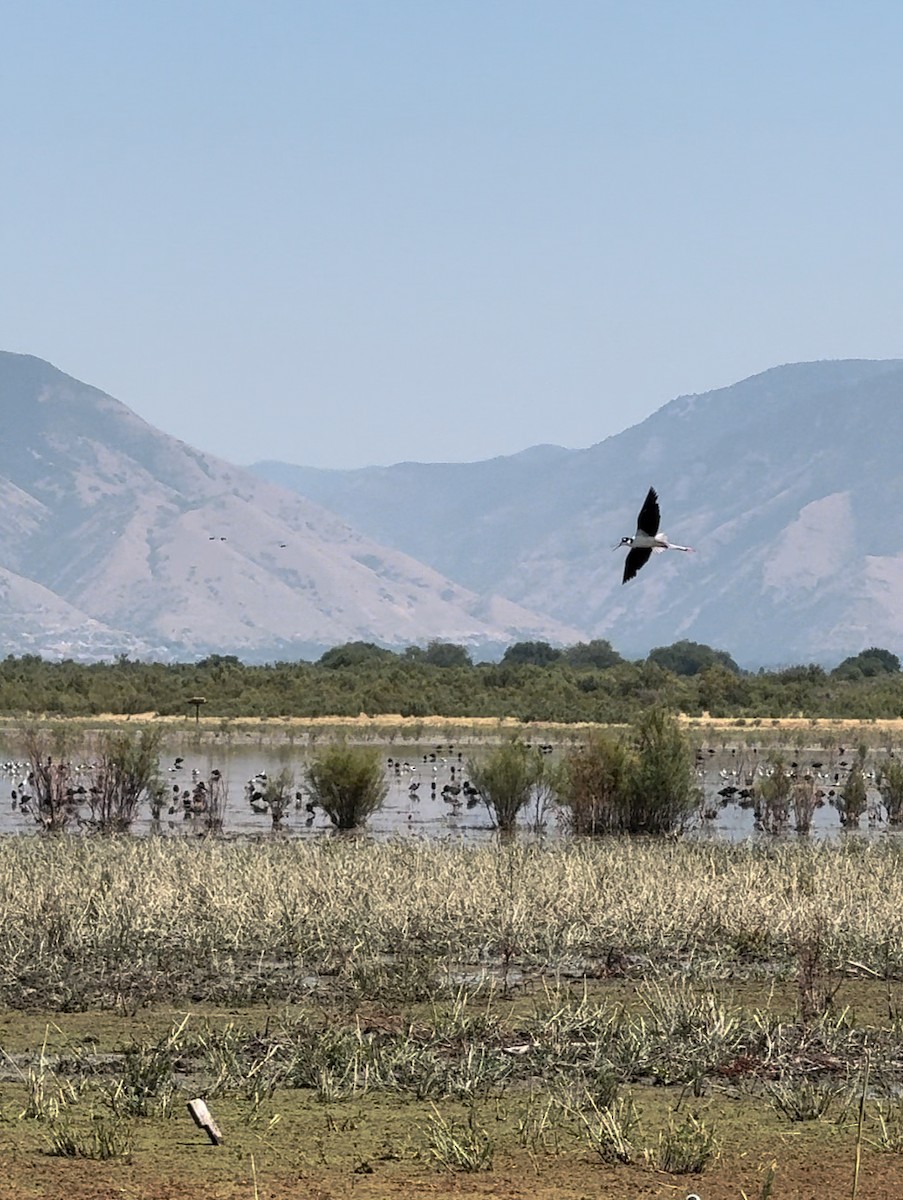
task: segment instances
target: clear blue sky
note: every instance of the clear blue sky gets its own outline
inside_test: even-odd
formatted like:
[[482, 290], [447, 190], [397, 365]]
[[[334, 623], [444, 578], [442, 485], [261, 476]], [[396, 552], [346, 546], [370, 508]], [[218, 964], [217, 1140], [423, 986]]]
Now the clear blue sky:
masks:
[[111, 393], [164, 431], [238, 463], [270, 458], [319, 466], [486, 458], [543, 442], [585, 447], [643, 418], [675, 395], [724, 385], [783, 361], [903, 355], [903, 9], [895, 2], [619, 0], [6, 0], [0, 20], [0, 349], [32, 353]]

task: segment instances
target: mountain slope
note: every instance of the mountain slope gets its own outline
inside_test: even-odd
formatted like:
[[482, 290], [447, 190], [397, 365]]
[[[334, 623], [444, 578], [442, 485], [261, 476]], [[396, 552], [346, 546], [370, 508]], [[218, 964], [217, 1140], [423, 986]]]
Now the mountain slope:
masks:
[[[588, 449], [468, 464], [401, 465], [353, 472], [295, 472], [292, 484], [389, 544], [404, 549], [476, 590], [498, 590], [636, 655], [683, 637], [724, 646], [746, 664], [836, 659], [870, 644], [897, 646], [903, 641], [903, 530], [895, 521], [903, 490], [898, 448], [903, 442], [903, 361], [843, 360], [782, 366], [718, 391], [675, 399], [642, 423]], [[637, 509], [651, 482], [662, 498], [663, 526], [674, 539], [697, 546], [696, 556], [658, 555], [629, 586], [620, 586], [621, 558], [609, 550], [624, 533], [633, 533]], [[429, 492], [429, 521], [414, 531], [402, 509], [413, 477]], [[273, 467], [258, 463], [254, 471], [270, 476]]]
[[149, 646], [177, 657], [214, 651], [255, 658], [320, 652], [324, 647], [355, 637], [400, 645], [437, 637], [478, 645], [503, 643], [516, 636], [570, 639], [577, 631], [489, 592], [476, 594], [398, 551], [387, 549], [312, 502], [188, 446], [149, 426], [120, 402], [31, 356], [0, 353], [0, 400], [6, 424], [0, 448], [0, 490], [5, 516], [0, 541], [0, 567], [56, 597], [59, 605], [52, 635], [36, 601], [34, 620], [26, 630], [0, 612], [0, 652], [16, 652], [24, 644], [41, 653], [63, 652], [73, 640], [84, 645], [84, 622], [97, 622], [96, 641], [107, 653], [111, 640], [127, 652]]

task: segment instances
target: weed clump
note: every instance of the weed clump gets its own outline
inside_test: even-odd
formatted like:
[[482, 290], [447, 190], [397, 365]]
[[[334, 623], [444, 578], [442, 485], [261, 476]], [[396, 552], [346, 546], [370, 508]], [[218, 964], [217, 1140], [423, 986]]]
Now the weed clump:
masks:
[[474, 1106], [470, 1107], [466, 1121], [448, 1121], [433, 1104], [433, 1112], [427, 1131], [427, 1139], [430, 1156], [446, 1170], [474, 1172], [491, 1170], [494, 1156], [494, 1145], [486, 1129], [477, 1121]]
[[159, 793], [159, 756], [163, 732], [157, 729], [145, 728], [133, 735], [126, 731], [106, 732], [100, 738], [92, 785], [87, 793], [91, 827], [100, 832], [115, 833], [127, 831], [137, 817], [141, 801], [145, 795], [153, 796]]
[[620, 833], [662, 835], [680, 830], [695, 810], [699, 796], [693, 773], [693, 752], [676, 719], [663, 709], [656, 708], [648, 711], [638, 720], [626, 744], [606, 735], [593, 736], [585, 746], [573, 750], [565, 759], [558, 785], [559, 799], [573, 832], [587, 834]]
[[480, 794], [496, 827], [505, 833], [513, 830], [519, 814], [545, 785], [545, 764], [538, 749], [515, 737], [494, 748], [480, 762], [469, 762], [468, 769], [472, 783]]
[[673, 1174], [700, 1174], [718, 1153], [718, 1143], [713, 1130], [700, 1119], [688, 1112], [681, 1123], [676, 1123], [672, 1112], [669, 1118], [668, 1128], [660, 1133], [658, 1145], [647, 1153], [647, 1157], [658, 1169]]
[[888, 759], [878, 771], [876, 783], [886, 810], [888, 824], [894, 826], [903, 824], [903, 761], [895, 759]]
[[306, 768], [306, 782], [314, 803], [320, 807], [338, 830], [349, 830], [362, 826], [370, 816], [382, 806], [388, 792], [379, 751], [372, 747], [350, 746], [344, 742], [322, 748]]

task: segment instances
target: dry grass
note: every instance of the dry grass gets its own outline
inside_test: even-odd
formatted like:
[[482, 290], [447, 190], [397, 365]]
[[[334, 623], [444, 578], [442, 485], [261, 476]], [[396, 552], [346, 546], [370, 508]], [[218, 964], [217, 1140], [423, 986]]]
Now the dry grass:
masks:
[[903, 971], [903, 854], [895, 842], [761, 847], [625, 841], [485, 846], [409, 841], [377, 844], [358, 839], [253, 842], [12, 838], [0, 841], [0, 1000], [15, 1006], [31, 1003], [60, 1007], [157, 999], [182, 994], [249, 999], [294, 995], [325, 976], [350, 992], [416, 986], [427, 993], [440, 976], [451, 984], [464, 973], [605, 973], [614, 961], [639, 974], [679, 968], [686, 977], [724, 979], [753, 973], [794, 972], [814, 945], [821, 970], [867, 970], [892, 978]]
[[[256, 1154], [264, 1195], [298, 1195], [298, 1162], [310, 1195], [535, 1195], [539, 1197], [699, 1193], [716, 1200], [763, 1196], [778, 1153], [781, 1194], [830, 1195], [849, 1182], [856, 1131], [844, 1098], [865, 1092], [862, 1062], [871, 1062], [875, 1097], [866, 1110], [862, 1198], [897, 1196], [899, 1166], [872, 1146], [898, 1147], [896, 1096], [903, 1076], [897, 996], [903, 976], [903, 854], [895, 842], [740, 846], [621, 840], [474, 846], [332, 837], [318, 842], [33, 837], [0, 840], [0, 1001], [30, 1011], [0, 1010], [6, 1078], [0, 1090], [8, 1115], [0, 1140], [15, 1196], [65, 1195], [93, 1200], [121, 1191], [125, 1169], [137, 1195], [253, 1196], [248, 1164]], [[207, 1095], [229, 1138], [215, 1156], [172, 1121], [197, 1094]], [[852, 1011], [794, 1011], [794, 987], [829, 996], [828, 977], [848, 979]], [[774, 1080], [794, 1115], [816, 1089], [835, 1099], [830, 1116], [792, 1123], [769, 1100]], [[85, 1017], [72, 1009], [112, 1009]]]

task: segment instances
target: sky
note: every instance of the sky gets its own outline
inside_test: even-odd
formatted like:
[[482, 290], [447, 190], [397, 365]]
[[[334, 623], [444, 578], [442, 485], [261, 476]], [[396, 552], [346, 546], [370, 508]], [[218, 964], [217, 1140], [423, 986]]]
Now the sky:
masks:
[[36, 355], [118, 398], [153, 426], [239, 465], [266, 459], [340, 469], [405, 461], [475, 461], [546, 443], [587, 447], [637, 422], [677, 395], [724, 386], [780, 363], [812, 359], [903, 356], [903, 4], [878, 0], [716, 0], [78, 0], [4, 0], [0, 55], [0, 349]]

